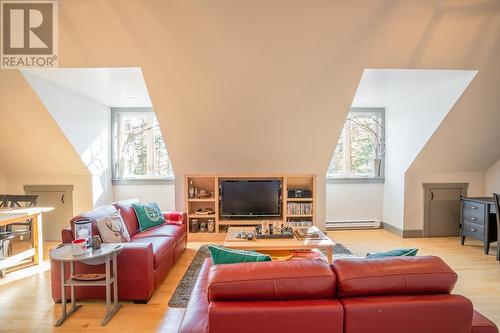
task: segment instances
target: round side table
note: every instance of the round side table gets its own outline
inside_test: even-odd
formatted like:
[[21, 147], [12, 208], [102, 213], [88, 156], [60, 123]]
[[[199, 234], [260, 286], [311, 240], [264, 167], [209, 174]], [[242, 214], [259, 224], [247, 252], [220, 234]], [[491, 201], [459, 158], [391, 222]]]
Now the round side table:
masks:
[[[62, 244], [50, 250], [49, 256], [52, 260], [60, 262], [61, 303], [62, 307], [62, 314], [54, 326], [59, 326], [71, 315], [78, 310], [81, 306], [76, 304], [75, 297], [75, 287], [96, 286], [104, 286], [106, 289], [106, 314], [101, 323], [102, 327], [106, 325], [121, 306], [118, 302], [117, 275], [117, 256], [124, 247], [124, 244], [112, 244], [108, 243], [102, 245], [99, 250], [88, 249], [84, 255], [73, 256], [71, 244]], [[77, 261], [90, 265], [96, 265], [105, 264], [105, 280], [87, 281], [77, 280], [71, 277], [75, 273], [73, 264]], [[70, 286], [71, 294], [71, 308], [67, 311], [66, 287]], [[65, 281], [65, 263], [69, 263], [70, 267], [70, 278]], [[111, 285], [113, 285], [113, 306], [111, 306]], [[113, 266], [111, 275], [111, 261]]]

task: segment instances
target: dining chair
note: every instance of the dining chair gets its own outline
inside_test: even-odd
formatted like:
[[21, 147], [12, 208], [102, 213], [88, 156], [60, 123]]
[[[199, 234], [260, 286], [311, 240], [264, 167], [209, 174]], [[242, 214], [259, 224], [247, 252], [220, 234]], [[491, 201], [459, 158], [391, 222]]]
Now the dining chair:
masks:
[[[11, 208], [26, 208], [35, 207], [38, 202], [38, 195], [7, 195], [8, 202]], [[7, 225], [6, 230], [8, 232], [12, 232], [12, 226], [23, 226], [27, 229], [16, 231], [17, 232], [22, 232], [29, 231], [31, 234], [31, 230], [32, 218], [25, 221], [27, 222], [22, 222], [14, 223]]]
[[4, 194], [1, 194], [0, 197], [0, 208], [6, 208], [8, 205], [8, 195]]
[[500, 261], [500, 194], [494, 193], [493, 194], [493, 195], [495, 203], [496, 212], [497, 230], [497, 251], [496, 260], [499, 261]]

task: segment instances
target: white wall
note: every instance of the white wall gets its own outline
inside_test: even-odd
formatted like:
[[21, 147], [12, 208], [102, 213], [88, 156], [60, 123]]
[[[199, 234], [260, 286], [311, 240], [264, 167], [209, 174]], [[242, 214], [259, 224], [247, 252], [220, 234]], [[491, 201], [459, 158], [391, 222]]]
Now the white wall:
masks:
[[386, 144], [385, 165], [385, 177], [383, 207], [383, 221], [403, 230], [405, 194], [404, 174], [454, 104], [475, 75], [476, 71], [434, 70], [365, 70], [356, 94], [353, 106], [362, 107], [370, 106], [375, 107], [384, 107], [386, 124], [385, 129]]
[[92, 175], [92, 204], [96, 206], [113, 202], [113, 191], [111, 185], [110, 152], [110, 123], [111, 119], [110, 108], [72, 91], [64, 87], [37, 76], [36, 71], [22, 70], [23, 74], [72, 145]]
[[406, 174], [405, 189], [404, 224], [404, 230], [423, 230], [424, 216], [423, 183], [468, 183], [467, 196], [482, 196], [484, 192], [484, 172], [452, 172], [448, 173], [410, 173]]
[[491, 196], [493, 192], [494, 193], [500, 193], [500, 160], [499, 160], [491, 166], [485, 173], [484, 182], [484, 196]]
[[127, 199], [137, 198], [142, 202], [156, 201], [162, 210], [175, 210], [175, 186], [173, 182], [172, 184], [152, 185], [113, 185], [114, 200], [117, 201]]
[[346, 221], [369, 220], [382, 220], [383, 212], [383, 194], [384, 184], [380, 183], [356, 184], [348, 184], [328, 183], [327, 180], [326, 191], [326, 221]]
[[92, 185], [89, 176], [81, 175], [74, 175], [76, 176], [66, 175], [9, 175], [7, 178], [7, 188], [6, 190], [8, 194], [25, 194], [24, 185], [73, 185], [73, 216], [89, 210], [93, 208], [92, 191]]

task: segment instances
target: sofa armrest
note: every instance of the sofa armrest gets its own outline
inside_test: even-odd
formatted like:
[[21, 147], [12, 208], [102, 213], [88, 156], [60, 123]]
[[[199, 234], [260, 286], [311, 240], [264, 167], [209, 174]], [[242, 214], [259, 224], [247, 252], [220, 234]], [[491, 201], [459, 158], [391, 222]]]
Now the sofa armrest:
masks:
[[187, 224], [187, 214], [186, 212], [178, 211], [164, 211], [162, 213], [166, 221], [177, 222], [179, 223], [177, 224]]
[[74, 236], [71, 227], [66, 227], [61, 230], [61, 237], [62, 243], [70, 243], [74, 240]]

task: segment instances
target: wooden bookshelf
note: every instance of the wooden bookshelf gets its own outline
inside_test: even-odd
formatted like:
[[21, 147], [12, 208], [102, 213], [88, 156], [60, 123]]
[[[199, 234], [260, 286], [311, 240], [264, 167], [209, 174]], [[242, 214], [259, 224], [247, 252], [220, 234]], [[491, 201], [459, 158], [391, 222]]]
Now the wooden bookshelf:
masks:
[[[188, 240], [201, 242], [220, 241], [225, 238], [225, 229], [229, 226], [250, 226], [259, 225], [264, 219], [271, 222], [279, 221], [285, 224], [288, 221], [311, 221], [315, 224], [316, 204], [316, 180], [315, 175], [309, 174], [215, 174], [211, 175], [185, 175], [185, 205], [188, 216]], [[263, 217], [252, 219], [233, 219], [220, 216], [219, 208], [220, 204], [220, 184], [223, 179], [279, 179], [281, 183], [281, 209], [280, 216], [267, 218]], [[203, 223], [207, 224], [209, 219], [213, 219], [215, 223], [214, 232], [192, 232], [191, 223], [192, 219], [197, 219], [200, 226]], [[288, 210], [288, 204], [300, 204], [298, 203], [311, 204], [310, 211], [311, 214], [287, 214]], [[311, 191], [311, 198], [288, 198], [288, 191], [292, 189], [299, 189]], [[189, 188], [191, 185], [208, 193], [214, 193], [209, 197], [189, 197]], [[216, 213], [211, 215], [195, 214], [198, 209], [204, 209], [211, 208]]]

